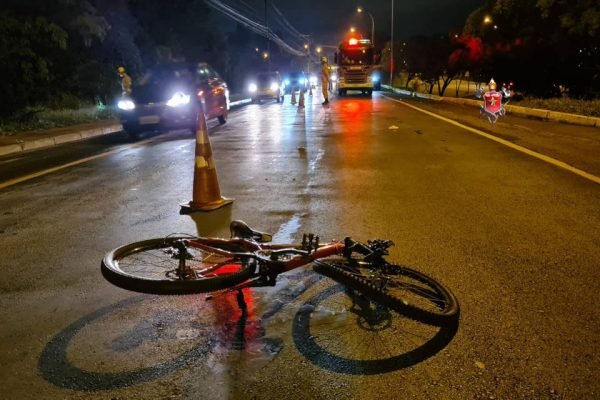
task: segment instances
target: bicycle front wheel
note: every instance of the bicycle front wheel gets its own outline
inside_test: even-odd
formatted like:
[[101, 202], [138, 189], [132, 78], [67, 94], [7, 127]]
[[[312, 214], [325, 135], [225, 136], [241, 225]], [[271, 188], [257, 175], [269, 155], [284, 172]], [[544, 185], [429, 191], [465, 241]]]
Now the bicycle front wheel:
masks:
[[375, 268], [369, 263], [361, 261], [350, 261], [346, 259], [332, 259], [314, 261], [315, 271], [331, 278], [363, 294], [372, 300], [414, 320], [437, 326], [444, 326], [455, 322], [459, 315], [459, 304], [453, 293], [442, 284], [425, 274], [408, 267], [390, 264]]
[[229, 288], [245, 281], [250, 277], [251, 271], [247, 264], [232, 258], [186, 246], [182, 243], [183, 237], [168, 237], [137, 242], [119, 247], [111, 251], [103, 258], [101, 266], [104, 277], [113, 284], [122, 288], [143, 293], [158, 294], [186, 294], [207, 292]]

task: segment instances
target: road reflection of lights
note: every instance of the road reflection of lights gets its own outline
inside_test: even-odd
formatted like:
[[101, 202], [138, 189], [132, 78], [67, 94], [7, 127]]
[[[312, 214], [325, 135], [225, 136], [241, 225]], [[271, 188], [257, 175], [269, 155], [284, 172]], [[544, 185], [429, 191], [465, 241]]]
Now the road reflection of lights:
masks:
[[360, 111], [361, 110], [361, 106], [358, 102], [354, 101], [349, 101], [351, 102], [344, 102], [342, 106], [342, 111], [345, 113], [356, 113]]

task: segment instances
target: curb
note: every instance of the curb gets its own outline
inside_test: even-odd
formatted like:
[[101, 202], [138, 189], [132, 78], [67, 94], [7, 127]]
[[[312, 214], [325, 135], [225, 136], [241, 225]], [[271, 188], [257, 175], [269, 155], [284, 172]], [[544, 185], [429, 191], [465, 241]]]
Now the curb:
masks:
[[[585, 126], [600, 128], [600, 118], [547, 110], [541, 109], [530, 108], [508, 104], [506, 107], [507, 112], [517, 115], [528, 117], [532, 117], [546, 120]], [[481, 101], [471, 99], [455, 98], [446, 97], [421, 93], [417, 93], [402, 89], [393, 88], [388, 85], [381, 85], [385, 88], [393, 91], [393, 92], [411, 97], [415, 97], [455, 104], [474, 106], [481, 106]]]
[[15, 139], [15, 144], [0, 145], [0, 156], [8, 155], [13, 153], [31, 151], [80, 140], [87, 139], [94, 137], [118, 132], [122, 130], [122, 126], [121, 123], [115, 123], [110, 125], [99, 127], [94, 127], [80, 130], [76, 132], [71, 132], [49, 137], [41, 137], [30, 140], [23, 140]]

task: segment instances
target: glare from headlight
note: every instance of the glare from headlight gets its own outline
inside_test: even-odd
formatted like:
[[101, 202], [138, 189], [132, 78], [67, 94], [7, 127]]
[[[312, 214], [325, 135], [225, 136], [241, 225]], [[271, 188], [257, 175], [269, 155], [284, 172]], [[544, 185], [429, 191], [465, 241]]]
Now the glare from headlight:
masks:
[[254, 83], [250, 83], [248, 87], [248, 91], [252, 93], [257, 91], [257, 85]]
[[270, 89], [273, 91], [275, 91], [279, 89], [279, 85], [275, 82], [272, 82], [270, 86]]
[[372, 77], [371, 76], [373, 82], [378, 82], [380, 78], [378, 74], [373, 74]]
[[334, 82], [338, 81], [337, 80], [337, 76], [336, 74], [332, 74], [331, 76], [331, 80]]
[[285, 85], [288, 86], [290, 85], [290, 81], [289, 79], [285, 79], [284, 82]]
[[299, 84], [303, 85], [304, 83], [305, 85], [306, 79], [304, 78], [300, 78], [299, 80]]
[[310, 79], [310, 83], [311, 85], [315, 85], [317, 84], [317, 80], [316, 76], [311, 76]]
[[118, 108], [127, 111], [135, 109], [135, 104], [132, 100], [126, 99], [122, 100], [119, 100], [117, 104]]
[[181, 92], [177, 92], [166, 102], [167, 106], [172, 107], [179, 107], [188, 104], [190, 101], [190, 96], [185, 94]]

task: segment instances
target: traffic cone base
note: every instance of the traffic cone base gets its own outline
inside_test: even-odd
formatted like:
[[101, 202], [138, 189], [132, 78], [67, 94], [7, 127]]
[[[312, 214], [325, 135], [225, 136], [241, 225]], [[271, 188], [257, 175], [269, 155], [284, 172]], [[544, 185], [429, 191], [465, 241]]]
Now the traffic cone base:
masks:
[[291, 99], [291, 104], [294, 105], [296, 104], [296, 101], [295, 92], [296, 91], [292, 90]]
[[226, 197], [222, 197], [218, 200], [206, 203], [196, 203], [193, 201], [186, 203], [181, 204], [180, 214], [187, 214], [198, 211], [212, 211], [230, 204], [233, 203], [234, 199], [224, 198]]
[[212, 156], [212, 152], [208, 136], [206, 121], [202, 111], [198, 113], [196, 137], [193, 188], [193, 197], [191, 201], [181, 205], [181, 214], [197, 211], [211, 211], [232, 203], [233, 199], [228, 199], [221, 196], [219, 186], [216, 168]]

